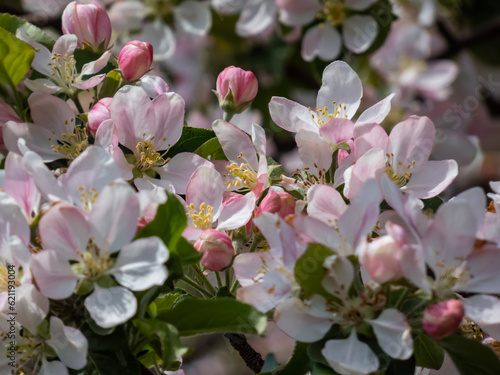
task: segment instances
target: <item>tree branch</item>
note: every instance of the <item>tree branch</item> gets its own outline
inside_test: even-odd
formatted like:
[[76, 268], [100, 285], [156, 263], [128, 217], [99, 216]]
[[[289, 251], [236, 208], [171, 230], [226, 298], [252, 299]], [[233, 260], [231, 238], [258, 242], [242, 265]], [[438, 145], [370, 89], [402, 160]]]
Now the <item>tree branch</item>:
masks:
[[251, 369], [255, 374], [261, 372], [264, 362], [261, 355], [252, 348], [247, 341], [246, 336], [239, 334], [226, 333], [224, 336], [228, 339], [233, 348], [237, 350], [241, 357], [244, 361], [247, 367]]

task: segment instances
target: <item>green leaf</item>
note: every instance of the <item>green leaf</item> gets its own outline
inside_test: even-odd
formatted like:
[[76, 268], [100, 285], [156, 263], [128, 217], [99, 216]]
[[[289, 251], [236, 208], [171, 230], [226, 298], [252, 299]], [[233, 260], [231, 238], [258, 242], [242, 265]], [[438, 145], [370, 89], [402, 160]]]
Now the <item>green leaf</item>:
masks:
[[81, 330], [87, 338], [88, 342], [88, 355], [89, 359], [87, 367], [77, 374], [86, 375], [140, 375], [139, 366], [128, 345], [126, 336], [123, 327], [117, 327], [112, 334], [105, 336], [99, 335], [92, 331], [88, 326], [84, 326]]
[[181, 236], [187, 225], [187, 220], [184, 208], [182, 204], [177, 197], [173, 193], [166, 191], [167, 197], [167, 201], [158, 207], [156, 217], [149, 223], [136, 235], [136, 239], [145, 237], [158, 236], [165, 244], [170, 252], [178, 255], [183, 265], [190, 265], [198, 262], [202, 254], [198, 252], [194, 248], [186, 239]]
[[[177, 293], [172, 294], [166, 294], [158, 297], [152, 302], [148, 308], [148, 313], [155, 318], [158, 315], [164, 313], [169, 310], [173, 307], [177, 300], [185, 295]], [[150, 313], [154, 311], [154, 314]]]
[[408, 360], [399, 360], [391, 359], [390, 364], [386, 371], [385, 370], [385, 375], [414, 375], [416, 367], [415, 362], [415, 356], [411, 356]]
[[204, 300], [186, 297], [175, 304], [172, 309], [158, 314], [157, 319], [170, 323], [176, 326], [181, 336], [186, 336], [218, 332], [248, 334], [263, 334], [266, 326], [266, 316], [251, 306], [231, 298], [220, 298], [212, 300]]
[[181, 357], [187, 353], [189, 349], [181, 343], [177, 329], [171, 324], [155, 319], [136, 319], [132, 322], [139, 332], [147, 338], [158, 338], [160, 342], [162, 351], [161, 356], [164, 370], [177, 370], [181, 364], [177, 360], [177, 358]]
[[30, 45], [20, 40], [4, 29], [0, 27], [0, 82], [8, 84], [13, 87], [17, 85], [26, 75], [30, 69], [34, 56], [35, 51]]
[[286, 175], [286, 171], [284, 169], [281, 164], [277, 163], [275, 160], [268, 156], [267, 158], [268, 168], [268, 177], [270, 180], [277, 181], [281, 180], [281, 175]]
[[294, 268], [295, 277], [298, 283], [302, 288], [304, 293], [304, 297], [308, 298], [314, 294], [318, 294], [323, 296], [328, 299], [332, 299], [332, 295], [325, 290], [321, 283], [325, 275], [325, 271], [323, 267], [323, 263], [326, 258], [334, 254], [332, 250], [320, 244], [310, 244], [305, 252], [298, 260]]
[[424, 211], [429, 210], [430, 210], [434, 213], [437, 211], [440, 206], [440, 205], [444, 203], [443, 199], [438, 196], [432, 198], [423, 200], [424, 206]]
[[16, 34], [17, 29], [21, 28], [25, 30], [26, 32], [32, 39], [48, 48], [51, 51], [55, 41], [55, 40], [42, 30], [36, 26], [28, 22], [17, 16], [5, 13], [1, 13], [0, 16], [0, 27], [8, 31], [14, 35]]
[[330, 368], [324, 365], [319, 363], [313, 362], [312, 364], [311, 371], [311, 375], [335, 375], [336, 373]]
[[202, 128], [197, 128], [185, 126], [183, 128], [182, 134], [179, 140], [176, 144], [172, 146], [166, 155], [166, 157], [172, 157], [182, 152], [194, 152], [205, 143], [216, 136], [214, 132], [210, 130]]
[[416, 360], [416, 365], [418, 366], [436, 370], [440, 369], [443, 363], [444, 359], [444, 351], [435, 340], [424, 334], [421, 334], [414, 339], [414, 352]]
[[217, 138], [212, 138], [203, 144], [193, 152], [204, 158], [210, 158], [210, 160], [227, 160], [219, 141]]
[[500, 360], [491, 349], [477, 341], [457, 335], [453, 335], [439, 341], [439, 343], [446, 351], [452, 359], [460, 374], [465, 375], [479, 374], [484, 375], [496, 375], [500, 374]]
[[297, 342], [294, 349], [292, 356], [288, 361], [284, 368], [280, 371], [279, 371], [277, 375], [302, 375], [308, 372], [310, 368], [309, 363], [309, 356], [307, 352], [308, 344], [306, 343]]
[[107, 97], [113, 97], [120, 87], [121, 81], [121, 75], [117, 71], [111, 70], [106, 76], [103, 81], [102, 86], [99, 92], [98, 98], [101, 99]]

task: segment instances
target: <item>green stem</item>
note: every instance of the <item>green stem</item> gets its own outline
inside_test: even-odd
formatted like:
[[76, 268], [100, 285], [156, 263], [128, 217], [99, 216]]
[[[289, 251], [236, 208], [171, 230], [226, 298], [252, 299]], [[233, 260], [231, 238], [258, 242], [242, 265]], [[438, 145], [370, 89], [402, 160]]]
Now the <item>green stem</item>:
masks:
[[206, 286], [210, 292], [214, 295], [216, 294], [216, 290], [215, 289], [207, 278], [199, 268], [200, 267], [194, 266], [195, 271], [197, 272], [199, 276]]
[[255, 235], [254, 240], [249, 251], [250, 253], [254, 252], [257, 248], [261, 241], [261, 238], [260, 238], [256, 236]]
[[210, 293], [209, 293], [199, 285], [195, 282], [187, 277], [188, 276], [184, 276], [180, 279], [185, 282], [200, 292], [203, 296], [207, 297], [211, 297]]
[[222, 287], [222, 283], [220, 275], [220, 274], [218, 271], [216, 272], [215, 273], [219, 289], [220, 288]]
[[225, 271], [225, 280], [226, 286], [229, 290], [230, 289], [230, 285], [232, 277], [231, 278], [230, 269], [228, 266]]
[[228, 122], [232, 119], [233, 115], [233, 113], [231, 113], [224, 111], [223, 114], [223, 120]]
[[75, 104], [77, 108], [80, 113], [81, 114], [85, 113], [85, 110], [84, 110], [82, 105], [79, 99], [77, 94], [75, 94], [74, 98], [73, 96], [73, 101]]
[[237, 280], [236, 279], [233, 285], [230, 290], [230, 293], [234, 295], [236, 291], [239, 286], [239, 281]]

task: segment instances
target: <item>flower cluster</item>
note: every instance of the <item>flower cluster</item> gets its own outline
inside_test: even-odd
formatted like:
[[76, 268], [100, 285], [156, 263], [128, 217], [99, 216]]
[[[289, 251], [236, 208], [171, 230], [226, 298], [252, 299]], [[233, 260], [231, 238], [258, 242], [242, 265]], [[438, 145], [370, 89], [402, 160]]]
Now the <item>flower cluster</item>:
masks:
[[[143, 373], [149, 370], [180, 375], [183, 358], [191, 351], [179, 337], [216, 332], [226, 332], [238, 350], [245, 346], [245, 334], [264, 335], [268, 319], [297, 344], [283, 374], [413, 374], [452, 366], [461, 373], [480, 367], [498, 373], [500, 361], [490, 346], [498, 350], [500, 338], [500, 208], [500, 182], [491, 182], [489, 193], [474, 187], [444, 201], [439, 197], [458, 175], [458, 163], [452, 159], [434, 160], [431, 155], [436, 139], [436, 125], [426, 116], [410, 116], [387, 129], [394, 92], [362, 111], [363, 81], [345, 61], [334, 61], [324, 68], [314, 108], [275, 95], [268, 103], [269, 115], [278, 127], [294, 136], [301, 165], [290, 175], [269, 155], [265, 128], [246, 117], [259, 89], [254, 73], [232, 66], [222, 71], [213, 86], [221, 110], [206, 129], [190, 127], [185, 99], [158, 76], [149, 73], [155, 57], [171, 54], [171, 45], [161, 51], [146, 41], [129, 40], [115, 56], [111, 51], [111, 19], [100, 5], [72, 2], [62, 14], [63, 35], [56, 41], [32, 28], [0, 31], [10, 54], [20, 50], [26, 57], [15, 66], [10, 55], [2, 60], [9, 95], [0, 104], [1, 141], [4, 158], [0, 172], [0, 373], [47, 374]], [[343, 43], [356, 54], [367, 50], [377, 35], [377, 22], [366, 12], [376, 1], [221, 1], [213, 1], [213, 6], [231, 12], [242, 9], [236, 26], [242, 35], [271, 27], [253, 23], [264, 8], [286, 25], [298, 28], [320, 19], [304, 33], [302, 49], [303, 58], [335, 59]], [[123, 15], [124, 9], [141, 9], [142, 34], [174, 36], [163, 20], [172, 15], [178, 32], [206, 33], [212, 21], [207, 2], [155, 2], [123, 1], [112, 5], [111, 16]], [[255, 372], [279, 370], [274, 360], [266, 360]], [[264, 361], [252, 350], [242, 357], [257, 356], [256, 364]]]

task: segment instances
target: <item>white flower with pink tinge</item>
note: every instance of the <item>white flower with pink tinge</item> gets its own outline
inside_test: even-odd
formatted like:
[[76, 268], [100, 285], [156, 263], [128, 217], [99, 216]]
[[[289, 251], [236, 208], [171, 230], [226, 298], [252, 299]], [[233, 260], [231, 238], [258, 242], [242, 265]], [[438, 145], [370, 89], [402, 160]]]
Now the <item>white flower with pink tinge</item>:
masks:
[[[91, 213], [86, 215], [78, 208], [62, 203], [53, 206], [40, 220], [39, 228], [41, 240], [44, 250], [32, 256], [32, 271], [38, 286], [42, 294], [53, 299], [64, 299], [70, 297], [78, 287], [93, 291], [85, 300], [84, 304], [90, 315], [99, 326], [109, 328], [125, 322], [135, 314], [137, 307], [137, 301], [132, 291], [143, 291], [155, 285], [161, 285], [166, 280], [168, 273], [164, 265], [170, 254], [161, 240], [156, 237], [143, 238], [130, 242], [135, 235], [140, 210], [138, 198], [129, 184], [117, 182], [112, 185], [105, 187], [97, 199]], [[119, 285], [109, 281], [112, 275]], [[116, 259], [110, 256], [120, 251]]]

